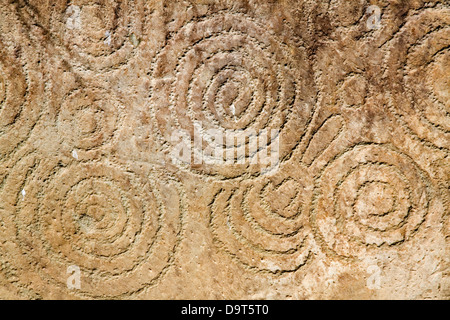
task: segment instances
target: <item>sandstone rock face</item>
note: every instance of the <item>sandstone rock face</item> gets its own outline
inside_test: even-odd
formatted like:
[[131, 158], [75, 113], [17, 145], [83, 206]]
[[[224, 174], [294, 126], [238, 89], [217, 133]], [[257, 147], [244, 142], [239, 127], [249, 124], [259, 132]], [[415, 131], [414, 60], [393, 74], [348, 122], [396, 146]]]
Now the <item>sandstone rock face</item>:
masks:
[[0, 16], [0, 299], [444, 299], [450, 299], [450, 182], [450, 1], [356, 0], [296, 0], [82, 1], [2, 0]]

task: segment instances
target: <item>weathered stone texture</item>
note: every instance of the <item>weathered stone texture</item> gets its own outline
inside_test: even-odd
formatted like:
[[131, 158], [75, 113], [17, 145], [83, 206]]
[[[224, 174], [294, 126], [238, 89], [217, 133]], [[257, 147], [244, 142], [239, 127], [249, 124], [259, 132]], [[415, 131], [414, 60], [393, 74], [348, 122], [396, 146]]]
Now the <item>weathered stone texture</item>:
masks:
[[[0, 0], [0, 299], [96, 299], [100, 298], [141, 299], [450, 299], [450, 202], [450, 1], [413, 0], [284, 0], [94, 1]], [[187, 134], [189, 146], [195, 135], [215, 130], [248, 138], [252, 133], [275, 132], [279, 135], [260, 140], [253, 154], [250, 140], [232, 141], [234, 162], [178, 162], [173, 152], [185, 138], [174, 133]], [[223, 141], [216, 140], [193, 145], [193, 150], [206, 153], [214, 143], [221, 146]], [[80, 288], [68, 286], [74, 266], [80, 269]], [[278, 163], [258, 162], [278, 147]]]

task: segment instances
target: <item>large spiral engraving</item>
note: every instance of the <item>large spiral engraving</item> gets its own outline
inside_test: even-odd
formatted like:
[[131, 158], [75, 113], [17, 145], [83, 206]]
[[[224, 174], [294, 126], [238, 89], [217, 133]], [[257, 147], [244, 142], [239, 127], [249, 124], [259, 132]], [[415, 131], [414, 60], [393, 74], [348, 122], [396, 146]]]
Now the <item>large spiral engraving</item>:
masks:
[[[42, 159], [29, 154], [15, 165], [5, 183], [4, 192], [8, 197], [0, 216], [6, 227], [8, 246], [2, 249], [0, 255], [11, 267], [11, 271], [18, 277], [18, 285], [38, 295], [49, 296], [45, 291], [51, 288], [51, 293], [55, 298], [71, 296], [66, 286], [67, 268], [74, 264], [81, 269], [83, 284], [80, 290], [71, 293], [81, 297], [127, 297], [157, 283], [171, 264], [180, 239], [182, 224], [182, 200], [176, 184], [165, 181], [163, 177], [155, 173], [145, 178], [109, 163], [72, 163], [64, 161]], [[169, 195], [172, 202], [166, 201]], [[43, 185], [42, 180], [48, 181]]]
[[[244, 137], [243, 142], [232, 143], [233, 147], [246, 149], [247, 159], [239, 164], [215, 164], [201, 163], [191, 169], [202, 174], [227, 178], [239, 176], [248, 173], [256, 174], [260, 166], [252, 166], [252, 161], [269, 149], [273, 141], [272, 136], [258, 145], [256, 152], [248, 152], [250, 142], [245, 142], [245, 138], [251, 137], [263, 131], [279, 130], [279, 157], [281, 161], [290, 154], [304, 133], [311, 116], [313, 108], [314, 92], [308, 59], [302, 49], [283, 42], [269, 33], [257, 20], [240, 13], [222, 12], [194, 21], [188, 22], [171, 37], [157, 54], [152, 65], [152, 73], [155, 79], [151, 91], [150, 108], [154, 108], [154, 116], [161, 139], [170, 145], [172, 134], [177, 130], [183, 130], [192, 136], [195, 131], [203, 132], [214, 130], [227, 134]], [[196, 146], [201, 153], [205, 146]], [[220, 141], [215, 144], [220, 147], [225, 144]]]
[[119, 1], [101, 0], [91, 1], [79, 0], [70, 2], [58, 0], [46, 3], [34, 1], [21, 1], [20, 17], [26, 25], [37, 23], [47, 32], [51, 35], [51, 43], [59, 48], [61, 53], [70, 64], [79, 66], [86, 70], [99, 71], [108, 71], [119, 67], [127, 63], [133, 57], [142, 36], [142, 25], [144, 20], [144, 4], [139, 1]]
[[388, 75], [391, 82], [391, 100], [393, 112], [417, 135], [424, 140], [430, 142], [439, 147], [450, 149], [450, 83], [448, 77], [450, 70], [450, 52], [449, 48], [450, 38], [450, 8], [428, 9], [413, 17], [393, 38], [389, 57], [387, 61]]
[[417, 231], [427, 216], [429, 202], [431, 195], [428, 181], [426, 176], [410, 158], [388, 146], [387, 145], [359, 145], [342, 154], [326, 166], [318, 180], [315, 195], [315, 203], [311, 218], [317, 238], [324, 244], [326, 250], [343, 257], [362, 257], [370, 249], [399, 244], [409, 240]]

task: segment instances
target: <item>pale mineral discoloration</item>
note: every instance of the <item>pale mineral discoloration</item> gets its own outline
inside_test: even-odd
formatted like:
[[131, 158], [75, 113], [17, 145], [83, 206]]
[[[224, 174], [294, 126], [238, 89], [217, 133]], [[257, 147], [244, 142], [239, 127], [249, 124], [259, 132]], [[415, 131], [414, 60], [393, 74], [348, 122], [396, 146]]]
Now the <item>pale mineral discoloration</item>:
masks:
[[450, 84], [450, 5], [447, 0], [423, 1], [358, 0], [296, 1], [201, 0], [179, 1], [61, 1], [22, 0], [0, 2], [0, 299], [15, 299], [450, 299], [450, 125], [449, 118]]

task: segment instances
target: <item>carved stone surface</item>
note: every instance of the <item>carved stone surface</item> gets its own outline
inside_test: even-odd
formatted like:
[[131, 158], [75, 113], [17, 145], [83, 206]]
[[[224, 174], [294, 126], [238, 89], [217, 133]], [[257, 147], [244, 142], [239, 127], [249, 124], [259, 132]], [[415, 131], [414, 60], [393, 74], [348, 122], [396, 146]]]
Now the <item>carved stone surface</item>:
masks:
[[382, 299], [450, 299], [450, 3], [446, 0], [425, 1], [307, 0], [74, 1], [0, 1], [0, 298], [5, 299]]

